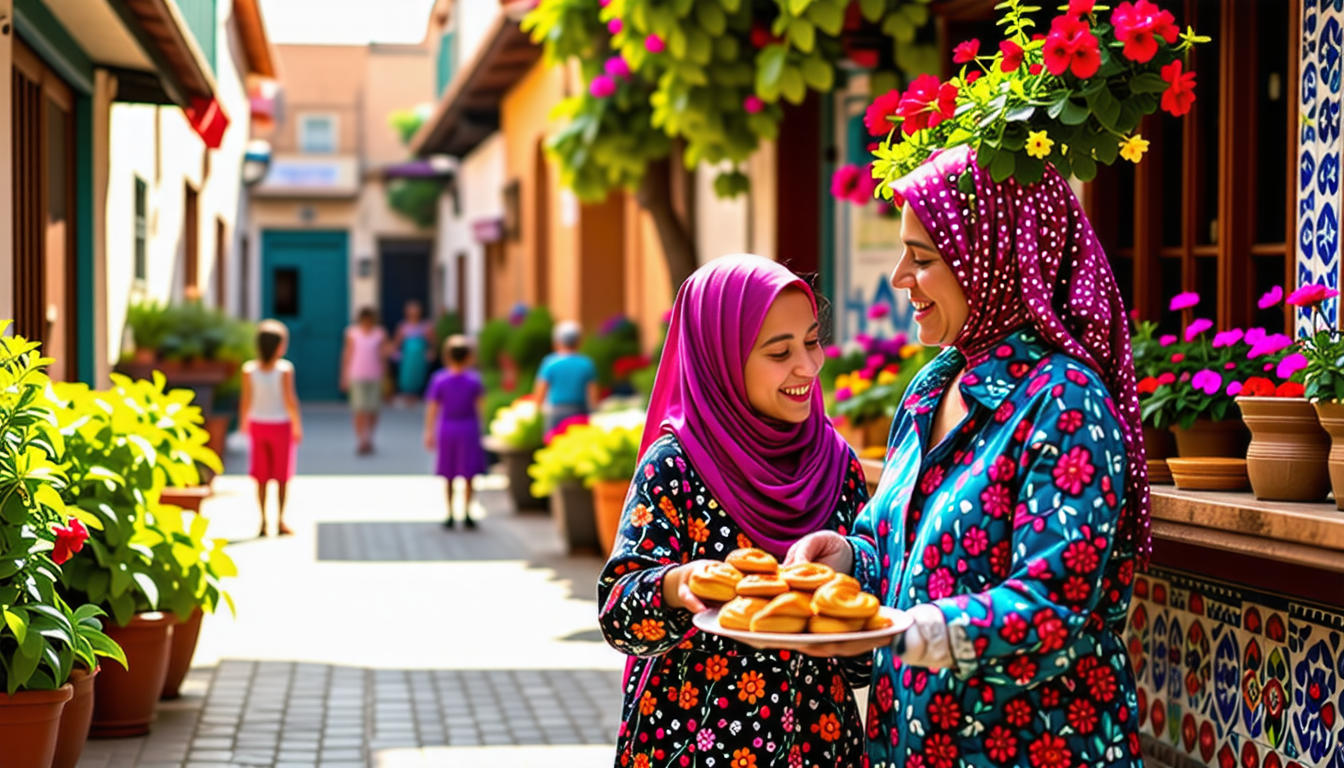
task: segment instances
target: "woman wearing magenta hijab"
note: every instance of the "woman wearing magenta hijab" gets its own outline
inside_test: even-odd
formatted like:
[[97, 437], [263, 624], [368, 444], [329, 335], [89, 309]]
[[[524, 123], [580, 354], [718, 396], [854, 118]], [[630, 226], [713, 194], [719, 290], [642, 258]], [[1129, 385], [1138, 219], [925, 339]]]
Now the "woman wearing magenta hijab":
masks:
[[610, 645], [632, 657], [627, 670], [617, 762], [618, 766], [855, 766], [863, 759], [863, 733], [846, 674], [863, 675], [868, 664], [811, 658], [786, 651], [763, 651], [693, 629], [692, 614], [706, 607], [685, 588], [688, 575], [704, 561], [720, 561], [739, 547], [758, 547], [780, 557], [802, 536], [822, 529], [845, 534], [867, 497], [858, 461], [826, 418], [817, 376], [823, 363], [815, 298], [806, 283], [782, 266], [756, 255], [723, 256], [699, 269], [682, 285], [675, 303], [644, 430], [642, 452], [613, 553], [599, 581], [600, 624]]
[[[876, 643], [867, 730], [872, 767], [1029, 766], [1140, 766], [1136, 684], [1122, 638], [1136, 565], [1149, 553], [1149, 497], [1126, 313], [1104, 253], [1067, 182], [1049, 165], [1042, 180], [1025, 188], [1011, 178], [996, 184], [964, 146], [941, 152], [894, 184], [906, 203], [902, 220], [904, 251], [892, 275], [892, 286], [909, 291], [922, 343], [945, 348], [912, 382], [896, 417], [881, 483], [850, 537], [828, 532], [811, 535], [795, 546], [788, 560], [820, 561], [856, 576], [867, 590], [914, 617], [914, 626], [894, 641]], [[825, 654], [867, 652], [875, 644], [817, 647]], [[958, 184], [965, 172], [974, 184]]]

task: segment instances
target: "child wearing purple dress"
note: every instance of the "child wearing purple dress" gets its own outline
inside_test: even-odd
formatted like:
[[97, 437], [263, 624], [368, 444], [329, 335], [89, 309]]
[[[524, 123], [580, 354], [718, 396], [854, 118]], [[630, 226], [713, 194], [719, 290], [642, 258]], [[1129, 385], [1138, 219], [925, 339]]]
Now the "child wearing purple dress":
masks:
[[480, 411], [485, 389], [478, 374], [471, 366], [471, 348], [464, 336], [452, 336], [444, 342], [443, 353], [445, 368], [435, 373], [426, 392], [425, 446], [431, 450], [437, 450], [436, 473], [447, 480], [447, 515], [443, 526], [452, 529], [455, 523], [453, 511], [453, 486], [456, 478], [464, 478], [463, 518], [466, 528], [475, 528], [476, 524], [470, 513], [473, 492], [472, 479], [486, 470], [486, 457], [481, 441]]

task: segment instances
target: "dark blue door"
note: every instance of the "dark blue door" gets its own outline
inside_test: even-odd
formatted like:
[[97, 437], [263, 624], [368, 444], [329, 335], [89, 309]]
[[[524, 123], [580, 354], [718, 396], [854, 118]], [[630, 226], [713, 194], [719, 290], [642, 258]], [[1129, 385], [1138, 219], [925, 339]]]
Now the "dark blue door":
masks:
[[380, 313], [382, 321], [389, 334], [393, 334], [401, 321], [406, 303], [412, 300], [418, 301], [423, 309], [426, 317], [430, 317], [432, 305], [430, 301], [432, 243], [426, 241], [385, 241], [380, 245]]
[[340, 400], [339, 369], [345, 328], [350, 321], [348, 274], [348, 233], [341, 231], [262, 231], [262, 314], [285, 323], [289, 327], [290, 341], [287, 357], [294, 363], [297, 389], [301, 400]]

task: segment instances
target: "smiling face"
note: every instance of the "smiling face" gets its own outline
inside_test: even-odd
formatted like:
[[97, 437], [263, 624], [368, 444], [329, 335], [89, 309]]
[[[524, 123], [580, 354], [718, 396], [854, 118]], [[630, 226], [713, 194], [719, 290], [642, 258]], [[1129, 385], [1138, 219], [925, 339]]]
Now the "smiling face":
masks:
[[901, 232], [904, 250], [891, 276], [891, 283], [894, 288], [906, 290], [915, 312], [915, 319], [919, 326], [919, 340], [927, 346], [946, 346], [952, 344], [959, 335], [967, 320], [970, 311], [966, 296], [950, 266], [937, 251], [927, 230], [907, 205], [903, 210]]
[[791, 288], [780, 293], [766, 314], [760, 331], [747, 358], [744, 374], [748, 402], [761, 416], [791, 423], [801, 423], [810, 416], [818, 374], [824, 361], [824, 354], [820, 346], [818, 322], [809, 298], [802, 290]]

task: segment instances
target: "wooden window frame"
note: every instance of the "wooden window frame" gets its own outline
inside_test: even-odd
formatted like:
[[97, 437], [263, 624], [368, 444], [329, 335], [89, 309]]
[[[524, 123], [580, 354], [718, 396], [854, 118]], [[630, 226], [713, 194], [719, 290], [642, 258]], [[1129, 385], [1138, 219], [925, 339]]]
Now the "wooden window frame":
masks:
[[183, 237], [184, 251], [183, 274], [183, 291], [186, 298], [198, 297], [200, 289], [199, 271], [200, 259], [200, 215], [199, 192], [188, 183], [184, 183], [184, 224]]

